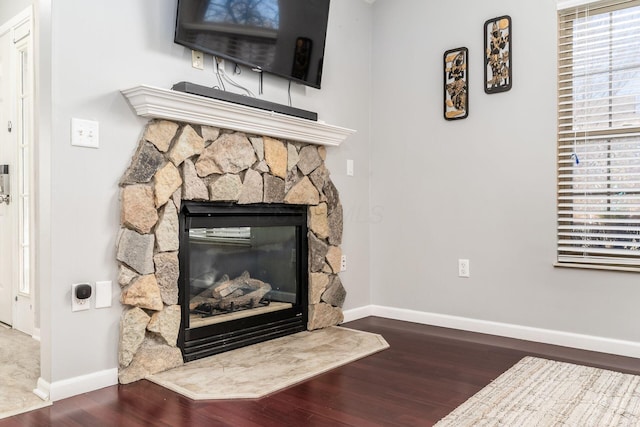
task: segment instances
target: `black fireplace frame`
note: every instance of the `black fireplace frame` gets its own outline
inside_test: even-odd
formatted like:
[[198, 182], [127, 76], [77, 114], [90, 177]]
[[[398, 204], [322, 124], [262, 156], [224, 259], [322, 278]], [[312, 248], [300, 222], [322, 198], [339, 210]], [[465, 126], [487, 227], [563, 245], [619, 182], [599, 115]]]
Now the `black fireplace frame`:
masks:
[[[240, 205], [232, 203], [183, 201], [179, 217], [179, 239], [180, 243], [179, 256], [180, 274], [178, 283], [179, 291], [179, 302], [182, 314], [178, 345], [186, 362], [306, 330], [308, 317], [308, 240], [307, 205], [263, 204]], [[278, 226], [296, 226], [296, 264], [297, 268], [296, 275], [298, 285], [297, 300], [291, 308], [194, 328], [185, 327], [189, 324], [189, 304], [185, 300], [189, 291], [189, 229], [205, 227]]]

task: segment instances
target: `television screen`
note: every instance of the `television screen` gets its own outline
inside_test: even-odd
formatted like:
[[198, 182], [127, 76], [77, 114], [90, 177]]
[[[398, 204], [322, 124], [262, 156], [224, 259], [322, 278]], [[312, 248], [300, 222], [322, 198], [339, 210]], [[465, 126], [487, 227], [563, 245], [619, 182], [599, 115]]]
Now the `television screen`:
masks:
[[198, 50], [313, 87], [320, 88], [329, 8], [329, 0], [179, 0], [175, 36], [175, 42], [193, 49]]

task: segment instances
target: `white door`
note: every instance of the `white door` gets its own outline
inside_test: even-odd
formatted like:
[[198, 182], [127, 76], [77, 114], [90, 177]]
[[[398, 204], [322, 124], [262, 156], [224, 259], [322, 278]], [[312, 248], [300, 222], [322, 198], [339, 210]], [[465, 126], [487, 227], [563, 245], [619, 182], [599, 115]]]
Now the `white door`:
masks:
[[[15, 262], [13, 258], [14, 252], [14, 225], [13, 210], [11, 204], [0, 203], [0, 322], [10, 325], [13, 323], [13, 281], [15, 273]], [[8, 165], [10, 170], [10, 176], [14, 174], [12, 160], [14, 156], [12, 152], [14, 144], [6, 126], [11, 116], [11, 104], [10, 51], [10, 42], [11, 32], [7, 31], [0, 35], [0, 165]], [[8, 190], [3, 188], [1, 194]]]
[[34, 333], [34, 290], [32, 284], [32, 215], [33, 113], [33, 77], [31, 13], [29, 9], [11, 20], [0, 28], [0, 164], [9, 165], [10, 185], [10, 202], [0, 207], [0, 279], [0, 321], [10, 324], [15, 328], [29, 334]]

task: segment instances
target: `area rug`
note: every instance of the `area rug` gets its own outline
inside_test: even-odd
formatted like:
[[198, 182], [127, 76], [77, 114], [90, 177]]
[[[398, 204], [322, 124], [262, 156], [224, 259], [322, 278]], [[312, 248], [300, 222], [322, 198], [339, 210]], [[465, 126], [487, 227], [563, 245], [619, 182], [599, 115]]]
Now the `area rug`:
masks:
[[150, 376], [146, 379], [195, 400], [214, 399], [235, 399], [258, 398], [298, 383], [332, 369], [388, 348], [388, 344], [381, 335], [340, 327], [332, 327], [314, 331], [306, 331], [197, 360], [174, 369]]
[[51, 402], [44, 402], [33, 393], [40, 375], [40, 355], [39, 342], [27, 335], [9, 328], [0, 327], [0, 419], [49, 405]]
[[437, 427], [490, 426], [571, 426], [587, 427], [624, 426], [640, 426], [640, 376], [531, 357], [526, 357], [519, 362], [436, 424]]

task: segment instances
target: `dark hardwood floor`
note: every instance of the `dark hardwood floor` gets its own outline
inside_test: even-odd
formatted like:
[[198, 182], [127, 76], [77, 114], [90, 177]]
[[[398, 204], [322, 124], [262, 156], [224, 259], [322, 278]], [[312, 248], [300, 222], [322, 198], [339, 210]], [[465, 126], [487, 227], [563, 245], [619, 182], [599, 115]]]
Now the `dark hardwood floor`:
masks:
[[617, 356], [385, 319], [370, 317], [344, 324], [348, 327], [382, 334], [390, 345], [389, 349], [331, 371], [300, 384], [258, 400], [216, 401], [196, 402], [147, 381], [110, 387], [56, 402], [53, 406], [1, 420], [0, 427], [41, 426], [265, 426], [431, 426], [526, 355], [530, 355], [632, 373], [640, 375], [640, 359]]

